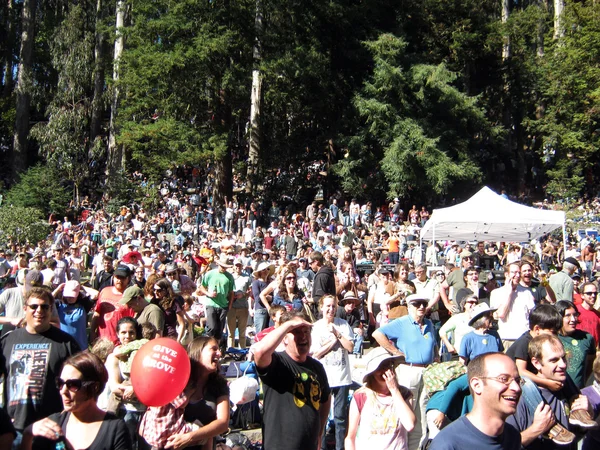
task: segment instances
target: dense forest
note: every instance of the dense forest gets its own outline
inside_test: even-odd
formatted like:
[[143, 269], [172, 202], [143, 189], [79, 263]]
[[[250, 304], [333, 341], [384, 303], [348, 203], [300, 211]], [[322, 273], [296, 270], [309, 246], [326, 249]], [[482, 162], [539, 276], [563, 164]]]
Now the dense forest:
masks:
[[0, 110], [0, 151], [3, 191], [25, 180], [37, 192], [67, 192], [67, 196], [95, 195], [117, 189], [124, 174], [140, 171], [153, 180], [175, 165], [213, 165], [219, 193], [231, 194], [234, 179], [250, 195], [295, 195], [306, 186], [382, 202], [396, 196], [423, 204], [434, 204], [448, 198], [463, 197], [482, 184], [530, 199], [595, 196], [600, 154], [600, 3], [596, 0], [301, 0], [5, 0], [0, 7], [0, 56], [2, 63]]

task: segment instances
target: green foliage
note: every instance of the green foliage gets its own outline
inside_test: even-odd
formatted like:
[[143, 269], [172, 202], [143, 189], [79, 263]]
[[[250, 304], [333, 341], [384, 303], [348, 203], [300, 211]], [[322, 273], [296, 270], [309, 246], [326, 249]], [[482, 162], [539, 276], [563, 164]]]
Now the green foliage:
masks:
[[585, 180], [582, 174], [582, 167], [572, 161], [561, 159], [553, 169], [548, 170], [548, 175], [550, 180], [547, 186], [547, 192], [556, 199], [579, 198], [580, 193], [584, 185]]
[[20, 244], [31, 243], [36, 243], [46, 239], [50, 231], [50, 227], [48, 223], [44, 221], [41, 211], [35, 208], [11, 206], [2, 206], [0, 209], [0, 242], [12, 242]]
[[63, 174], [64, 178], [74, 183], [76, 196], [79, 196], [79, 188], [90, 173], [91, 162], [98, 157], [101, 151], [101, 142], [90, 143], [90, 126], [92, 98], [92, 79], [94, 63], [94, 24], [90, 12], [93, 4], [89, 1], [72, 6], [63, 22], [57, 29], [50, 43], [53, 66], [59, 73], [58, 84], [51, 103], [46, 112], [48, 119], [47, 123], [41, 122], [32, 128], [31, 135], [38, 141], [41, 153], [45, 156], [47, 162]]
[[477, 102], [477, 98], [468, 96], [455, 87], [456, 74], [448, 70], [444, 65], [413, 64], [406, 52], [406, 41], [391, 34], [383, 34], [377, 40], [365, 43], [373, 55], [375, 65], [372, 78], [368, 81], [354, 102], [360, 117], [364, 120], [362, 134], [350, 139], [350, 158], [345, 158], [337, 164], [336, 169], [345, 190], [361, 191], [356, 186], [365, 186], [374, 170], [373, 163], [381, 167], [387, 185], [378, 187], [387, 192], [388, 197], [412, 195], [421, 195], [426, 198], [446, 193], [456, 182], [462, 180], [479, 181], [480, 173], [473, 154], [482, 145], [485, 138], [495, 138], [499, 131], [489, 124], [482, 109]]
[[59, 172], [51, 166], [45, 165], [38, 165], [30, 168], [20, 176], [20, 181], [7, 192], [4, 204], [24, 208], [33, 208], [41, 212], [46, 216], [52, 213], [58, 214], [60, 216], [64, 215], [72, 197], [72, 192], [62, 184], [63, 180]]
[[187, 164], [209, 159], [217, 160], [225, 156], [238, 143], [233, 130], [241, 125], [235, 120], [246, 120], [250, 97], [248, 69], [251, 59], [251, 38], [242, 36], [253, 21], [253, 2], [236, 2], [223, 9], [220, 4], [197, 0], [184, 0], [176, 2], [165, 0], [141, 0], [133, 10], [132, 25], [124, 30], [128, 47], [122, 58], [120, 68], [122, 73], [118, 85], [124, 93], [118, 117], [119, 131], [118, 140], [131, 154], [134, 165], [155, 176], [176, 164]]

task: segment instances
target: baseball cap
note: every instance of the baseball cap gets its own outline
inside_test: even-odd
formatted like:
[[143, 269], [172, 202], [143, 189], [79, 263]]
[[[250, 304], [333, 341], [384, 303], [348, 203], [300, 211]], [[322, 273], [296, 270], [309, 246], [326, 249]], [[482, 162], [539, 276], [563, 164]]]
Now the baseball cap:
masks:
[[81, 286], [79, 282], [75, 280], [70, 280], [65, 283], [65, 285], [63, 291], [63, 297], [72, 297], [77, 298], [80, 292]]
[[132, 274], [131, 270], [128, 266], [124, 265], [119, 265], [115, 271], [113, 276], [122, 277], [130, 277]]
[[125, 290], [121, 299], [117, 302], [121, 305], [126, 305], [132, 300], [140, 296], [144, 296], [144, 292], [139, 286], [135, 285], [129, 287]]

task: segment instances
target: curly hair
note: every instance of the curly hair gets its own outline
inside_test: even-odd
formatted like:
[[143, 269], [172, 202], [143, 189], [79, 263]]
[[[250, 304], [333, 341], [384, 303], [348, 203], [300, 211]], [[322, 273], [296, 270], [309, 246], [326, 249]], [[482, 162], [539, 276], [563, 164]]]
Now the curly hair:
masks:
[[174, 302], [176, 297], [171, 283], [167, 278], [162, 278], [156, 281], [154, 285], [160, 287], [165, 293], [161, 299], [157, 301], [158, 305], [163, 309], [166, 310], [170, 309]]
[[[296, 278], [296, 273], [288, 268], [282, 272], [282, 276], [280, 278], [280, 283], [278, 287], [278, 295], [286, 301], [291, 301], [288, 295], [287, 289], [285, 284], [285, 280], [288, 275], [292, 275]], [[296, 282], [294, 285], [294, 294], [301, 292]]]

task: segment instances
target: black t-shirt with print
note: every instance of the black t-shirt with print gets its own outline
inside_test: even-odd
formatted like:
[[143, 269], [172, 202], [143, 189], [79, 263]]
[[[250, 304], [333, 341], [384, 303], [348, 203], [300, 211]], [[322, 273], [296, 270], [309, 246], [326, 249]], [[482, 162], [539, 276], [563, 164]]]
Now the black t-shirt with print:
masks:
[[325, 371], [321, 363], [310, 357], [303, 363], [297, 363], [284, 352], [277, 352], [273, 354], [270, 366], [258, 370], [264, 389], [263, 438], [263, 445], [265, 450], [281, 449], [285, 448], [289, 450], [301, 450], [317, 448], [320, 428], [320, 419], [319, 410], [321, 406], [330, 397], [330, 389]]

